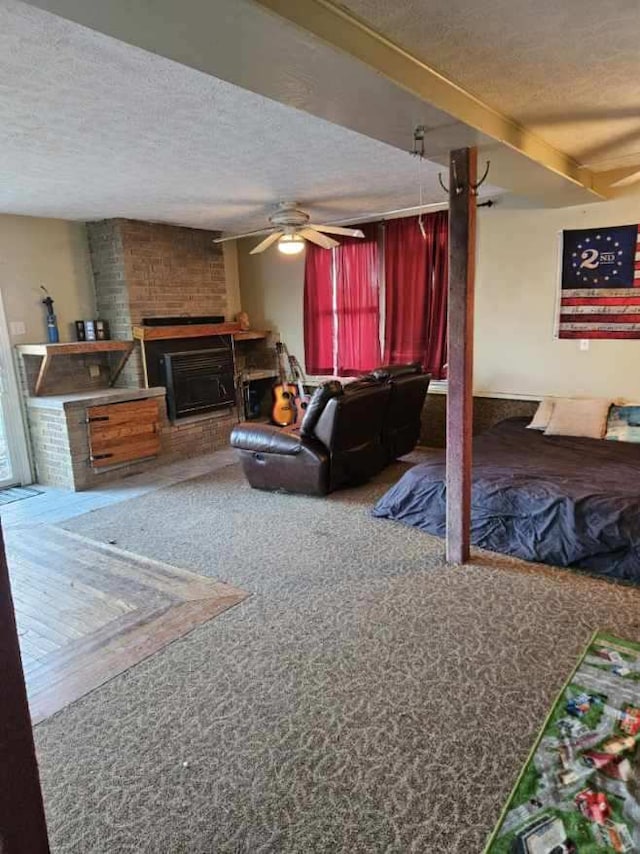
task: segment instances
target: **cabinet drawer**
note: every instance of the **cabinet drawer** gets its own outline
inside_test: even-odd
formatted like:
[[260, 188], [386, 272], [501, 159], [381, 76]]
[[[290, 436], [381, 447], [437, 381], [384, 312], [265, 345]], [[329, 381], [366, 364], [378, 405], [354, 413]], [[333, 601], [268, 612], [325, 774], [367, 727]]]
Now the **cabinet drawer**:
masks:
[[160, 415], [158, 399], [145, 399], [131, 402], [95, 406], [87, 409], [87, 422], [91, 465], [95, 468], [107, 467], [156, 455], [160, 449]]

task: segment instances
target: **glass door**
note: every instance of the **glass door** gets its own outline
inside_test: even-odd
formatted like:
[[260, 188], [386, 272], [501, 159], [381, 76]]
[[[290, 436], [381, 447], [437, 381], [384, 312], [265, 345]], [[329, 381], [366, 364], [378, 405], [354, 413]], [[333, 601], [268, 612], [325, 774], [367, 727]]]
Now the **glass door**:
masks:
[[0, 418], [0, 488], [15, 484], [17, 481], [13, 473], [14, 468], [10, 457], [5, 427], [5, 421], [4, 416]]
[[8, 332], [2, 296], [0, 292], [0, 488], [16, 485], [24, 485], [32, 482], [31, 470], [20, 396], [13, 357], [13, 350]]

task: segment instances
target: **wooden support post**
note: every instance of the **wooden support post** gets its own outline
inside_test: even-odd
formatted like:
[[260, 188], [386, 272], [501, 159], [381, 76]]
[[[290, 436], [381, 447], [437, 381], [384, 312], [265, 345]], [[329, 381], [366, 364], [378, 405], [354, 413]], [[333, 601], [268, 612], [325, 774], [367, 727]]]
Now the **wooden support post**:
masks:
[[473, 332], [476, 231], [476, 199], [473, 188], [477, 178], [477, 151], [474, 147], [452, 151], [450, 156], [449, 195], [449, 243], [447, 417], [446, 474], [447, 491], [446, 558], [450, 563], [465, 563], [470, 558], [470, 522], [473, 400], [472, 392], [473, 372]]
[[2, 699], [0, 703], [0, 851], [4, 854], [48, 854], [49, 848], [40, 784], [23, 673], [3, 539], [0, 529], [0, 682]]

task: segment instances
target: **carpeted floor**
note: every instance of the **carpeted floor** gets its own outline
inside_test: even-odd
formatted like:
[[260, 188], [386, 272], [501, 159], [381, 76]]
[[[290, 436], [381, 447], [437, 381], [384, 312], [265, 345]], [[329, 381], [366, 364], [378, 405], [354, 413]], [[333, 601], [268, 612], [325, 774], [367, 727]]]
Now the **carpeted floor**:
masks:
[[554, 698], [595, 627], [640, 641], [640, 590], [486, 554], [464, 569], [445, 566], [442, 543], [420, 532], [368, 516], [371, 504], [404, 469], [393, 466], [371, 485], [319, 499], [251, 492], [236, 465], [75, 519], [64, 526], [76, 532], [227, 581], [253, 594], [251, 598], [36, 727], [36, 738], [54, 852], [196, 852], [294, 852], [479, 853]]

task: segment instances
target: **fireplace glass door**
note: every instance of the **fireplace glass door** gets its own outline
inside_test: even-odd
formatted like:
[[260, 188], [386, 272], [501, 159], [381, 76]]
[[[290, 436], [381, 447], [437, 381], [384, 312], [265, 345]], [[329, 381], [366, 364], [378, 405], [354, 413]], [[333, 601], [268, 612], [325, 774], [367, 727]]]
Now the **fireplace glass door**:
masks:
[[165, 382], [167, 390], [167, 401], [170, 419], [174, 420], [234, 405], [235, 399], [234, 373], [232, 351], [224, 347], [164, 354], [161, 360], [165, 373]]

